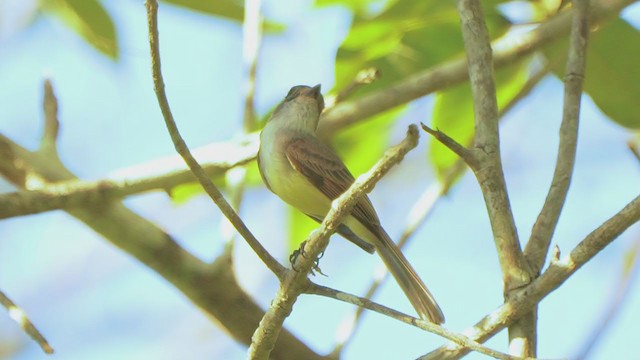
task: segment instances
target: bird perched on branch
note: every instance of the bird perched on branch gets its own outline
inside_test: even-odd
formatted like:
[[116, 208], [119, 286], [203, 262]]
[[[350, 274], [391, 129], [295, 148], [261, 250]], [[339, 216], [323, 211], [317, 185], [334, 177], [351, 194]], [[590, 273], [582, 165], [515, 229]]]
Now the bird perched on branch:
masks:
[[[293, 87], [275, 110], [261, 133], [258, 160], [259, 169], [264, 181], [269, 189], [283, 200], [320, 223], [330, 210], [332, 201], [346, 191], [353, 183], [355, 179], [335, 152], [315, 135], [320, 115], [324, 107], [324, 100], [319, 85], [312, 87], [302, 85]], [[336, 231], [369, 253], [376, 251], [400, 286], [421, 318], [439, 324], [444, 323], [444, 316], [433, 296], [405, 257], [383, 228], [369, 198], [364, 195]]]

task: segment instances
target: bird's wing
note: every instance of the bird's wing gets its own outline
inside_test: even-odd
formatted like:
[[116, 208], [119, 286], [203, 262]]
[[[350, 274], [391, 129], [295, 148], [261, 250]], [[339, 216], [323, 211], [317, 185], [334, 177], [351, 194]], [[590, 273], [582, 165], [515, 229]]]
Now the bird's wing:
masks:
[[[340, 159], [330, 147], [315, 137], [296, 137], [290, 141], [285, 148], [287, 158], [294, 169], [304, 175], [315, 187], [332, 200], [344, 193], [353, 183], [355, 179]], [[379, 220], [370, 200], [364, 195], [352, 210], [352, 215], [368, 228], [372, 227], [372, 232], [376, 233], [379, 226]]]

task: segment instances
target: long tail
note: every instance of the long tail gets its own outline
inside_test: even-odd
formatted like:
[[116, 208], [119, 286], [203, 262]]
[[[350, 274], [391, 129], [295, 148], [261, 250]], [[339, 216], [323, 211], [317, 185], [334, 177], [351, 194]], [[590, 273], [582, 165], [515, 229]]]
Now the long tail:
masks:
[[445, 321], [444, 316], [433, 296], [400, 250], [381, 227], [379, 229], [379, 241], [376, 245], [376, 250], [390, 272], [396, 280], [421, 318], [437, 324], [441, 324]]

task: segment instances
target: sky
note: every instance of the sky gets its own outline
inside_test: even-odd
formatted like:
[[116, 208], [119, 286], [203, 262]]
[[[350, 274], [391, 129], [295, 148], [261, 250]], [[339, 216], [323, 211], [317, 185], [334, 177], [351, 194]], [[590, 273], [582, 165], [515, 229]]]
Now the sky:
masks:
[[[61, 211], [0, 221], [0, 288], [23, 308], [56, 349], [58, 359], [220, 358], [244, 359], [245, 347], [230, 339], [166, 281]], [[58, 145], [62, 162], [82, 179], [100, 179], [121, 169], [174, 154], [152, 90], [143, 1], [104, 2], [116, 24], [121, 44], [121, 59], [115, 63], [101, 55], [54, 18], [47, 16], [20, 30], [21, 10], [28, 2], [5, 0], [0, 3], [0, 132], [27, 148], [35, 149], [42, 129], [41, 101], [43, 76], [52, 78], [60, 104], [61, 131]], [[240, 133], [242, 108], [241, 30], [239, 24], [164, 5], [159, 14], [162, 59], [167, 91], [177, 123], [187, 143], [192, 147], [228, 140]], [[451, 330], [461, 331], [502, 303], [501, 277], [482, 196], [474, 177], [468, 174], [437, 206], [431, 217], [420, 229], [405, 252], [441, 304]], [[638, 194], [640, 179], [639, 165], [626, 148], [631, 133], [610, 121], [584, 96], [576, 167], [572, 185], [553, 242], [565, 253]], [[351, 14], [339, 7], [312, 9], [309, 1], [265, 1], [266, 16], [287, 25], [284, 33], [266, 35], [260, 55], [256, 94], [256, 110], [262, 115], [278, 103], [292, 85], [322, 83], [324, 90], [332, 87], [335, 52], [348, 29]], [[563, 94], [560, 80], [549, 76], [504, 119], [501, 131], [504, 170], [520, 238], [526, 239], [545, 197], [553, 171]], [[601, 319], [619, 281], [624, 257], [640, 236], [640, 227], [635, 225], [539, 305], [539, 355], [544, 358], [574, 357]], [[157, 192], [130, 197], [124, 204], [169, 232], [185, 247], [204, 260], [214, 260], [222, 247], [220, 211], [203, 195], [181, 205], [174, 204], [165, 193]], [[399, 235], [415, 199], [436, 179], [425, 162], [428, 137], [422, 136], [421, 145], [379, 184], [370, 196], [389, 234]], [[344, 359], [414, 358], [443, 343], [440, 338], [376, 314], [367, 314], [353, 343], [345, 350]], [[341, 323], [353, 312], [353, 307], [327, 299], [302, 296], [285, 325], [320, 354], [331, 350]], [[360, 295], [367, 288], [380, 261], [335, 236], [321, 263], [327, 277], [315, 277], [314, 281]], [[241, 214], [250, 228], [283, 263], [288, 257], [285, 244], [286, 206], [263, 187], [248, 189]], [[639, 358], [634, 345], [640, 318], [640, 292], [635, 278], [619, 312], [592, 352], [592, 359]], [[268, 306], [278, 284], [241, 240], [235, 250], [239, 281], [264, 309]], [[6, 315], [0, 315], [0, 357], [15, 359], [44, 359], [44, 355]], [[392, 130], [390, 144], [400, 141], [408, 124], [428, 120], [434, 101], [428, 96], [413, 103]], [[397, 285], [389, 280], [375, 300], [411, 314], [412, 310]], [[623, 14], [637, 27], [640, 22], [640, 10], [637, 5]], [[501, 333], [486, 344], [505, 351], [506, 333]], [[0, 178], [0, 193], [15, 189]], [[481, 354], [471, 354], [469, 359], [485, 359]]]

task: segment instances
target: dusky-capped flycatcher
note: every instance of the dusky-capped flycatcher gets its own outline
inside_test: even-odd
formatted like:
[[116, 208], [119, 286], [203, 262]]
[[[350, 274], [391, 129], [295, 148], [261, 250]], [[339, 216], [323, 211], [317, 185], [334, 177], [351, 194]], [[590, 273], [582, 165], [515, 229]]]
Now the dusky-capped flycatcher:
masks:
[[[320, 223], [330, 209], [332, 201], [348, 189], [353, 183], [355, 179], [335, 152], [315, 135], [320, 115], [324, 107], [324, 100], [320, 90], [320, 84], [313, 87], [305, 86], [294, 86], [275, 110], [261, 133], [258, 160], [259, 169], [264, 181], [269, 189], [283, 200]], [[432, 295], [405, 257], [383, 228], [369, 198], [364, 195], [338, 229], [339, 233], [366, 251], [372, 253], [375, 249], [410, 301], [421, 318], [439, 324], [444, 323], [444, 316]]]

